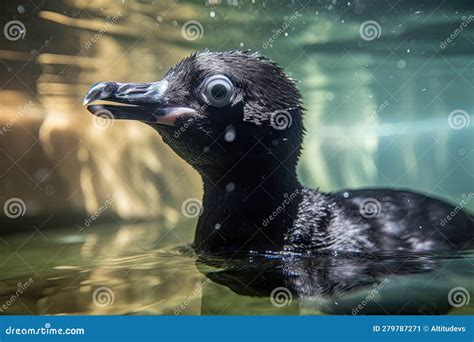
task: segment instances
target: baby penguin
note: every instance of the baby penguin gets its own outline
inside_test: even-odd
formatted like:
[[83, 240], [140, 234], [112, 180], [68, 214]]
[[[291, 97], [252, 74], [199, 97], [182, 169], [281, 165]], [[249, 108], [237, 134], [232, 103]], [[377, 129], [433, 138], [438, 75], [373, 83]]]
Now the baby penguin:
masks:
[[[413, 192], [388, 189], [345, 190], [334, 193], [325, 193], [303, 186], [297, 178], [296, 169], [304, 132], [301, 96], [293, 81], [287, 77], [278, 65], [260, 55], [243, 51], [215, 52], [203, 51], [187, 57], [166, 73], [163, 80], [151, 83], [126, 83], [106, 82], [95, 84], [84, 97], [84, 104], [92, 114], [99, 115], [105, 112], [115, 119], [139, 120], [153, 127], [176, 153], [200, 173], [204, 186], [203, 209], [197, 225], [194, 246], [197, 252], [209, 254], [286, 251], [300, 253], [331, 251], [371, 253], [398, 252], [427, 252], [463, 249], [473, 245], [474, 231], [474, 217], [459, 209], [456, 215], [450, 215], [455, 209], [452, 205], [437, 199]], [[105, 100], [116, 104], [92, 104], [99, 100]]]

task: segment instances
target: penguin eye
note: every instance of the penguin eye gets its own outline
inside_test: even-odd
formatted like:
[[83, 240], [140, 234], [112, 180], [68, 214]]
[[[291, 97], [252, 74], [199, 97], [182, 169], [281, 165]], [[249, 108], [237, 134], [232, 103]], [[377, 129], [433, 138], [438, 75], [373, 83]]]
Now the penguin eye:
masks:
[[210, 77], [204, 82], [203, 97], [205, 102], [209, 105], [217, 107], [223, 107], [229, 104], [233, 97], [235, 90], [234, 86], [228, 77], [221, 75], [215, 75]]

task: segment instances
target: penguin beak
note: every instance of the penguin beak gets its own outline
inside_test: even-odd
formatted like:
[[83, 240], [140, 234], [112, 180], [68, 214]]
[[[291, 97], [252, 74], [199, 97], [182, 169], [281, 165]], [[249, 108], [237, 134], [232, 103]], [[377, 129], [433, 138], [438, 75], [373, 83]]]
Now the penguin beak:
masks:
[[[192, 114], [196, 112], [193, 108], [168, 105], [167, 96], [165, 95], [168, 88], [168, 80], [161, 81], [152, 83], [128, 83], [104, 82], [93, 85], [84, 97], [83, 104], [94, 115], [109, 119], [117, 119], [136, 120], [148, 123], [160, 124], [174, 126], [176, 119], [187, 114]], [[90, 104], [98, 100], [112, 102], [113, 104]], [[115, 103], [122, 104], [117, 106]]]

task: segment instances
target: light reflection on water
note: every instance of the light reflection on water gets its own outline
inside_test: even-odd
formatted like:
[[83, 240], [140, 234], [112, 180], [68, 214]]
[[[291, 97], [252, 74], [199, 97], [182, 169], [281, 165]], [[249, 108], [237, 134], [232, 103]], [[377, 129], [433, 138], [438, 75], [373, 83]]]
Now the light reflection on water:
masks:
[[[281, 64], [300, 84], [307, 110], [305, 120], [308, 132], [299, 171], [305, 183], [327, 190], [349, 187], [390, 186], [416, 189], [459, 203], [463, 194], [473, 192], [474, 140], [473, 125], [457, 130], [448, 125], [448, 114], [458, 108], [466, 111], [474, 123], [472, 95], [474, 76], [472, 72], [474, 31], [472, 24], [446, 50], [439, 47], [473, 8], [468, 2], [453, 1], [438, 8], [436, 1], [419, 2], [420, 8], [399, 3], [394, 10], [381, 2], [326, 3], [296, 2], [277, 7], [259, 2], [233, 6], [234, 1], [213, 6], [197, 2], [89, 2], [74, 0], [53, 4], [45, 2], [38, 7], [26, 4], [22, 15], [15, 1], [3, 2], [1, 12], [2, 22], [18, 18], [27, 26], [25, 40], [0, 42], [0, 124], [12, 123], [11, 129], [0, 137], [0, 190], [2, 201], [17, 196], [27, 204], [26, 216], [16, 220], [0, 217], [0, 305], [6, 302], [31, 276], [33, 283], [18, 300], [14, 300], [4, 313], [176, 314], [213, 314], [304, 314], [347, 313], [373, 290], [373, 283], [386, 277], [380, 269], [405, 261], [402, 256], [371, 263], [334, 258], [300, 261], [289, 267], [285, 260], [242, 256], [233, 262], [198, 258], [186, 247], [193, 239], [194, 222], [180, 215], [181, 202], [188, 197], [200, 197], [201, 185], [195, 173], [164, 146], [154, 131], [136, 122], [113, 122], [110, 127], [100, 127], [81, 105], [82, 96], [92, 83], [107, 80], [145, 82], [158, 80], [168, 68], [193, 51], [205, 48], [224, 50], [243, 48], [259, 50]], [[404, 305], [406, 300], [435, 303], [444, 311], [449, 290], [460, 285], [473, 294], [472, 252], [456, 256], [423, 256], [413, 261], [384, 288], [385, 297], [371, 301], [375, 311], [384, 313], [377, 303], [388, 309]], [[382, 31], [380, 39], [365, 42], [359, 35], [359, 25], [370, 18], [380, 21]], [[292, 302], [280, 308], [271, 304], [268, 293], [278, 285], [291, 289]], [[202, 37], [192, 41], [183, 36], [182, 26], [189, 20], [199, 20], [204, 30]], [[101, 216], [109, 224], [95, 222], [89, 227], [83, 222], [113, 195], [115, 199]], [[271, 46], [263, 46], [295, 11], [300, 12], [285, 34], [279, 35]], [[113, 291], [113, 304], [94, 303], [94, 292], [104, 287]], [[306, 275], [311, 272], [324, 279], [333, 274], [342, 288], [327, 292], [328, 284]], [[449, 313], [473, 313], [473, 307], [469, 303]], [[347, 279], [356, 280], [349, 292]], [[465, 205], [474, 210], [474, 202]], [[103, 292], [107, 301], [111, 293]]]
[[[278, 256], [241, 255], [213, 257], [197, 257], [187, 243], [191, 237], [179, 234], [185, 229], [159, 229], [153, 224], [139, 224], [120, 227], [113, 225], [100, 225], [88, 230], [77, 229], [73, 234], [70, 229], [38, 233], [33, 236], [19, 235], [8, 239], [9, 247], [1, 251], [0, 258], [4, 261], [0, 294], [0, 301], [8, 304], [5, 314], [173, 314], [200, 315], [246, 314], [354, 314], [354, 309], [365, 300], [364, 309], [359, 313], [429, 313], [472, 314], [474, 308], [467, 303], [459, 308], [452, 308], [448, 301], [448, 292], [460, 284], [471, 294], [474, 290], [472, 285], [474, 253], [429, 255], [386, 255], [382, 257], [320, 255], [299, 257], [290, 255]], [[12, 299], [16, 292], [26, 282], [30, 283], [18, 299]]]

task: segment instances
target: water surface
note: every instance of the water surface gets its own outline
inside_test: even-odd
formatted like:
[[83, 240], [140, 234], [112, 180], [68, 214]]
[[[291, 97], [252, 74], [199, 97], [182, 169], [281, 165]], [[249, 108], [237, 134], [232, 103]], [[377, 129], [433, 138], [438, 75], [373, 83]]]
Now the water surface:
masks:
[[[9, 304], [4, 314], [159, 314], [184, 315], [259, 314], [395, 314], [400, 313], [449, 314], [473, 314], [474, 307], [469, 303], [453, 309], [448, 300], [448, 293], [460, 284], [469, 292], [473, 291], [473, 272], [474, 253], [444, 254], [366, 256], [337, 254], [296, 256], [292, 255], [224, 255], [217, 257], [200, 257], [195, 255], [190, 247], [182, 242], [189, 237], [180, 236], [174, 230], [160, 229], [155, 224], [138, 224], [119, 227], [115, 225], [99, 225], [87, 231], [79, 228], [40, 232], [30, 235], [25, 234], [9, 237], [7, 248], [3, 248], [0, 257], [3, 262], [0, 298]], [[26, 288], [18, 299], [11, 299], [20, 288]]]

